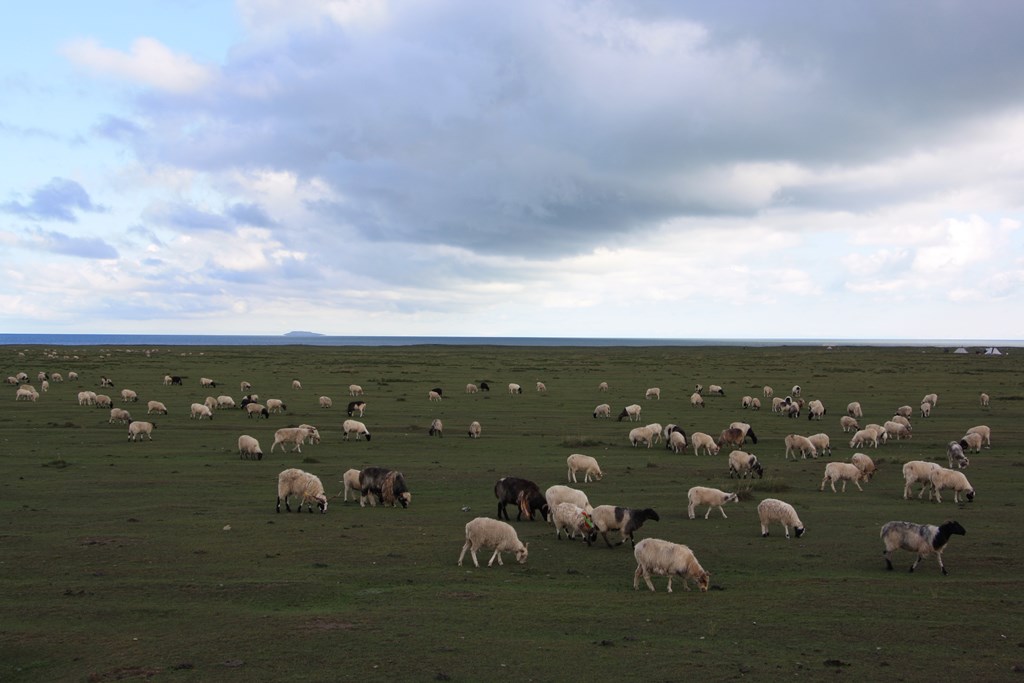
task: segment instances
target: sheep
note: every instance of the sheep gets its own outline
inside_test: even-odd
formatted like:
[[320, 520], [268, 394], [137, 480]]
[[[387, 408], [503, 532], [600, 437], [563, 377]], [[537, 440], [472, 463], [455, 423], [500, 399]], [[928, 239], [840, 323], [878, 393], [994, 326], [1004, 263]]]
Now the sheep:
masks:
[[360, 385], [354, 384], [350, 384], [348, 388], [350, 396], [362, 396], [364, 393], [363, 389]]
[[428, 392], [428, 400], [434, 402], [440, 402], [442, 399], [442, 395], [432, 390]]
[[407, 508], [411, 502], [411, 495], [401, 472], [379, 467], [366, 467], [359, 474], [360, 490], [360, 506], [364, 508], [367, 502], [374, 506], [374, 499], [379, 499], [384, 506], [395, 506], [400, 503], [403, 508]]
[[371, 435], [363, 422], [351, 419], [343, 421], [342, 427], [344, 433], [343, 440], [349, 440], [350, 436], [354, 434], [357, 442], [362, 435], [367, 441], [371, 441]]
[[508, 383], [508, 391], [509, 395], [513, 395], [522, 394], [522, 388], [519, 384], [515, 383]]
[[553, 485], [546, 490], [544, 496], [548, 509], [547, 521], [552, 521], [552, 516], [554, 508], [560, 503], [566, 502], [575, 504], [581, 508], [589, 514], [593, 512], [593, 508], [590, 504], [587, 496], [583, 491], [563, 485]]
[[931, 413], [932, 404], [928, 402], [923, 402], [920, 406], [920, 412], [922, 418], [926, 418], [930, 417]]
[[166, 406], [162, 402], [154, 400], [150, 400], [147, 404], [147, 414], [157, 413], [166, 415], [168, 412]]
[[302, 386], [300, 380], [294, 378], [291, 384], [293, 390], [301, 390]]
[[438, 396], [442, 396], [443, 398], [443, 388], [438, 386], [439, 387], [435, 387], [430, 390], [431, 391], [435, 392]]
[[245, 404], [244, 409], [246, 410], [248, 419], [255, 417], [258, 419], [260, 418], [269, 419], [269, 412], [265, 406], [254, 402], [252, 403]]
[[968, 429], [966, 433], [969, 434], [978, 434], [982, 436], [986, 447], [991, 447], [991, 430], [989, 426], [985, 425], [978, 425]]
[[650, 423], [646, 427], [650, 434], [652, 443], [658, 443], [662, 439], [661, 435], [663, 427], [660, 423]]
[[954, 490], [954, 503], [960, 503], [959, 494], [964, 492], [967, 503], [973, 501], [975, 495], [975, 491], [964, 474], [960, 471], [938, 467], [930, 472], [929, 480], [937, 502], [941, 503], [940, 491], [945, 488], [950, 488]]
[[244, 380], [240, 382], [240, 393], [244, 394], [248, 393], [252, 390], [252, 386], [250, 382]]
[[272, 454], [276, 446], [280, 444], [283, 452], [288, 452], [286, 446], [290, 443], [294, 445], [292, 451], [301, 453], [301, 445], [309, 435], [311, 431], [306, 427], [284, 427], [275, 431], [275, 437], [271, 449]]
[[704, 388], [702, 384], [698, 383], [695, 386], [694, 393], [701, 395], [703, 395]]
[[801, 405], [797, 401], [786, 406], [785, 413], [788, 418], [799, 418], [801, 410]]
[[861, 448], [870, 445], [876, 449], [878, 446], [878, 438], [876, 432], [872, 430], [863, 429], [856, 432], [849, 443], [850, 448]]
[[707, 520], [712, 509], [717, 507], [722, 514], [723, 518], [728, 518], [723, 508], [726, 503], [739, 501], [738, 494], [727, 492], [714, 488], [699, 486], [695, 486], [690, 488], [687, 495], [688, 501], [688, 518], [695, 519], [696, 505], [706, 504], [708, 507], [705, 518]]
[[237, 443], [240, 459], [251, 459], [262, 460], [263, 453], [257, 439], [249, 435], [240, 435]]
[[325, 395], [319, 397], [319, 407], [323, 409], [329, 409], [333, 407], [333, 402], [331, 398]]
[[85, 390], [78, 392], [77, 396], [79, 405], [93, 405], [95, 402], [96, 396], [95, 392]]
[[687, 441], [685, 432], [681, 431], [672, 431], [666, 444], [671, 448], [674, 453], [684, 453], [687, 447]]
[[690, 399], [690, 403], [692, 407], [697, 407], [704, 408], [704, 402], [703, 397], [698, 393], [696, 392], [691, 395]]
[[41, 381], [40, 388], [43, 393], [48, 392], [49, 386], [49, 381], [45, 379]]
[[720, 385], [711, 384], [708, 388], [708, 393], [714, 395], [725, 396], [724, 390]]
[[148, 437], [152, 442], [152, 431], [157, 427], [153, 423], [142, 421], [130, 421], [128, 424], [128, 440], [133, 441], [140, 440], [144, 437]]
[[910, 429], [907, 425], [889, 420], [885, 422], [883, 426], [888, 438], [894, 438], [897, 440], [904, 439], [908, 439], [912, 437]]
[[931, 393], [925, 395], [922, 399], [922, 403], [929, 403], [933, 406], [937, 405], [938, 395], [935, 393]]
[[823, 403], [819, 400], [813, 400], [808, 403], [808, 420], [820, 420], [827, 412]]
[[924, 491], [931, 488], [930, 476], [932, 471], [941, 467], [936, 463], [918, 460], [913, 460], [906, 463], [901, 467], [905, 482], [903, 499], [907, 500], [912, 492], [912, 488], [915, 483], [922, 483], [922, 488], [918, 495], [919, 500], [923, 495]]
[[362, 400], [349, 402], [347, 407], [346, 412], [349, 417], [354, 417], [354, 413], [358, 411], [360, 417], [363, 417], [366, 407], [366, 403]]
[[113, 402], [110, 396], [102, 394], [94, 394], [94, 405], [98, 408], [108, 408], [112, 407]]
[[865, 430], [872, 431], [876, 439], [884, 443], [888, 441], [888, 434], [883, 426], [875, 423], [870, 423], [864, 427]]
[[286, 404], [280, 399], [272, 398], [266, 400], [265, 405], [269, 413], [277, 413], [279, 414], [287, 410]]
[[512, 476], [500, 478], [495, 484], [494, 493], [497, 499], [497, 518], [501, 519], [510, 520], [506, 508], [509, 503], [517, 506], [517, 521], [521, 521], [524, 514], [528, 520], [533, 521], [535, 512], [539, 511], [544, 519], [548, 517], [549, 507], [545, 498], [541, 493], [537, 484], [532, 481]]
[[786, 406], [785, 399], [777, 396], [772, 399], [772, 412], [781, 414], [784, 410]]
[[611, 418], [611, 408], [609, 404], [605, 403], [597, 405], [593, 412], [593, 416], [595, 419], [599, 417], [604, 417]]
[[980, 453], [981, 448], [984, 440], [982, 435], [973, 432], [965, 434], [963, 438], [959, 442], [962, 448], [966, 451]]
[[630, 442], [633, 447], [636, 447], [638, 443], [646, 443], [648, 448], [651, 448], [653, 439], [650, 430], [646, 427], [638, 427], [630, 430], [628, 437]]
[[129, 411], [116, 407], [110, 409], [110, 417], [108, 421], [109, 424], [118, 423], [122, 423], [126, 424], [132, 421]]
[[212, 379], [204, 377], [200, 377], [200, 383], [201, 387], [206, 388], [216, 387], [217, 383]]
[[830, 439], [828, 435], [824, 433], [819, 433], [809, 436], [808, 438], [819, 454], [831, 456], [832, 454], [830, 443]]
[[853, 463], [837, 462], [831, 462], [826, 465], [823, 479], [820, 486], [819, 490], [823, 491], [826, 483], [830, 484], [833, 492], [836, 492], [835, 481], [842, 481], [842, 492], [845, 493], [847, 481], [853, 481], [859, 490], [864, 491], [859, 482], [865, 477], [865, 473]]
[[344, 501], [348, 502], [350, 492], [353, 496], [353, 500], [357, 500], [356, 492], [360, 490], [360, 485], [359, 478], [360, 470], [354, 469], [348, 469], [343, 475], [342, 482], [344, 486]]
[[851, 431], [855, 431], [859, 430], [859, 425], [857, 420], [853, 417], [844, 415], [840, 417], [840, 425], [844, 433], [848, 433]]
[[57, 372], [53, 372], [55, 373], [51, 373], [50, 380], [54, 383], [63, 383], [64, 379], [61, 373]]
[[654, 398], [660, 400], [660, 391], [661, 391], [659, 387], [653, 387], [647, 389], [645, 393], [645, 399], [649, 399]]
[[889, 521], [881, 527], [880, 536], [885, 546], [883, 553], [888, 571], [893, 570], [891, 557], [894, 550], [901, 549], [916, 553], [917, 557], [909, 570], [912, 573], [924, 557], [934, 553], [943, 575], [948, 575], [942, 559], [942, 553], [952, 535], [965, 535], [966, 531], [958, 522], [951, 520], [939, 525], [925, 525], [902, 521]]
[[980, 407], [990, 407], [990, 396], [986, 393], [982, 392], [979, 397]]
[[308, 424], [300, 424], [298, 427], [306, 430], [307, 436], [303, 443], [307, 442], [311, 444], [320, 444], [321, 438], [318, 430], [315, 426]]
[[465, 524], [465, 543], [462, 548], [457, 565], [462, 566], [465, 553], [469, 550], [475, 566], [479, 568], [477, 550], [484, 547], [494, 548], [494, 552], [488, 563], [487, 567], [491, 567], [496, 558], [499, 565], [503, 565], [501, 552], [513, 552], [518, 563], [525, 564], [528, 557], [528, 545], [520, 541], [514, 528], [508, 523], [484, 517], [478, 517]]
[[443, 437], [443, 422], [438, 418], [433, 419], [428, 432], [429, 436], [434, 436]]
[[720, 449], [711, 436], [702, 432], [693, 432], [690, 437], [690, 442], [694, 450], [694, 455], [700, 455], [700, 451], [703, 447], [707, 455], [717, 455]]
[[585, 475], [584, 482], [586, 483], [592, 480], [598, 481], [602, 479], [603, 473], [596, 459], [591, 456], [576, 453], [567, 457], [567, 465], [568, 469], [567, 480], [577, 484], [577, 473], [582, 470]]
[[138, 402], [138, 395], [136, 391], [129, 389], [125, 388], [120, 391], [122, 402]]
[[645, 538], [635, 545], [634, 553], [637, 563], [637, 567], [634, 573], [634, 590], [639, 589], [639, 580], [641, 575], [652, 593], [655, 589], [650, 575], [668, 576], [667, 592], [672, 593], [672, 579], [677, 576], [682, 577], [684, 588], [689, 591], [689, 580], [693, 580], [702, 592], [706, 592], [710, 584], [710, 574], [704, 570], [688, 546], [652, 538]]
[[490, 389], [489, 385], [486, 381], [482, 381], [480, 384], [480, 391], [483, 392], [488, 392], [489, 394]]
[[16, 376], [7, 376], [4, 381], [4, 383], [12, 385], [17, 385], [20, 383], [19, 382]]
[[818, 451], [811, 441], [806, 437], [795, 434], [790, 434], [785, 437], [786, 452], [785, 450], [785, 459], [788, 459], [790, 452], [794, 454], [794, 461], [798, 452], [802, 458], [806, 459], [809, 453], [812, 458], [818, 458]]
[[605, 392], [609, 391], [609, 386], [607, 382], [603, 381], [599, 383], [598, 387], [598, 391], [601, 392]]
[[538, 381], [536, 383], [536, 391], [539, 393], [544, 393], [548, 390], [544, 382]]
[[745, 441], [745, 436], [743, 430], [738, 428], [727, 428], [721, 432], [715, 444], [720, 447], [726, 445], [737, 447], [742, 447]]
[[800, 538], [805, 532], [805, 528], [792, 505], [778, 499], [768, 498], [761, 501], [758, 505], [758, 513], [760, 520], [762, 537], [769, 537], [769, 523], [774, 522], [779, 522], [783, 525], [786, 539], [790, 538], [789, 529], [792, 525], [796, 537]]
[[479, 390], [477, 385], [473, 383], [467, 383], [465, 389], [465, 393], [470, 394], [476, 394]]
[[747, 409], [752, 405], [753, 397], [749, 395], [746, 395], [741, 398], [741, 409]]
[[743, 431], [745, 439], [749, 438], [753, 444], [757, 444], [758, 438], [754, 432], [750, 424], [738, 421], [730, 423], [729, 427], [739, 429]]
[[216, 409], [218, 404], [217, 403], [217, 399], [212, 396], [207, 396], [203, 404], [212, 411]]
[[192, 403], [190, 409], [190, 419], [197, 419], [202, 420], [204, 417], [212, 420], [213, 416], [212, 412], [208, 406], [198, 403]]
[[481, 425], [478, 421], [474, 421], [470, 423], [468, 430], [468, 436], [471, 438], [480, 438], [481, 434]]
[[216, 404], [218, 409], [233, 409], [237, 406], [234, 400], [231, 396], [225, 395], [219, 395], [216, 399]]
[[291, 512], [289, 501], [290, 496], [299, 496], [299, 503], [296, 512], [301, 512], [303, 504], [307, 504], [308, 512], [313, 513], [313, 502], [316, 502], [322, 514], [327, 512], [328, 502], [321, 481], [317, 476], [296, 468], [289, 468], [279, 473], [276, 512], [280, 513], [281, 503], [283, 499], [287, 511]]
[[768, 385], [764, 385], [763, 390], [763, 397], [769, 398], [774, 396], [774, 389]]
[[628, 417], [629, 421], [640, 421], [641, 406], [638, 404], [632, 404], [625, 407], [618, 416], [618, 421], [622, 421], [622, 419]]
[[956, 468], [961, 470], [969, 465], [969, 460], [965, 454], [960, 443], [956, 441], [950, 441], [947, 445], [947, 456], [950, 469]]
[[862, 479], [866, 482], [870, 481], [873, 477], [876, 471], [876, 467], [872, 459], [864, 453], [854, 453], [851, 457], [851, 463], [858, 467], [864, 475]]
[[756, 397], [751, 398], [750, 409], [753, 410], [761, 410], [761, 400]]
[[603, 505], [594, 508], [592, 516], [596, 529], [602, 536], [608, 547], [613, 547], [607, 536], [609, 531], [620, 530], [621, 538], [616, 545], [621, 545], [628, 539], [634, 548], [636, 544], [634, 534], [647, 520], [660, 521], [660, 518], [656, 511], [650, 508], [638, 509], [620, 507], [609, 505]]
[[38, 392], [30, 385], [23, 385], [16, 390], [15, 400], [18, 401], [25, 400], [35, 402], [38, 397]]
[[847, 415], [852, 418], [863, 418], [863, 414], [862, 407], [860, 403], [855, 401], [848, 404], [847, 409]]
[[790, 394], [794, 397], [800, 397], [802, 389], [799, 385], [794, 385], [791, 390]]
[[908, 418], [913, 415], [913, 408], [908, 405], [904, 405], [896, 409], [895, 414]]
[[762, 479], [764, 475], [764, 469], [758, 461], [756, 455], [745, 452], [741, 450], [734, 450], [728, 455], [729, 467], [729, 475], [732, 479], [734, 474], [739, 477], [746, 478], [749, 472], [752, 478], [755, 473]]
[[591, 515], [573, 503], [564, 502], [556, 505], [552, 513], [552, 520], [556, 530], [556, 539], [560, 539], [563, 528], [571, 540], [575, 538], [578, 530], [589, 547], [597, 535]]
[[[105, 376], [101, 376], [100, 381], [100, 387], [107, 387], [112, 388], [115, 386], [113, 380]], [[22, 381], [28, 381], [28, 377], [24, 373], [20, 373], [18, 378]], [[21, 380], [22, 376], [25, 379]]]

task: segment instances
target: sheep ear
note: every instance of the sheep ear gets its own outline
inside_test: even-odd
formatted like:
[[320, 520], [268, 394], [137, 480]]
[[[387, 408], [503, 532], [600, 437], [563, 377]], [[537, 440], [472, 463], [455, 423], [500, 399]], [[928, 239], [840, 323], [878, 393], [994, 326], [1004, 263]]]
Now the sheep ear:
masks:
[[524, 544], [524, 548], [528, 549], [529, 543], [530, 542], [528, 542]]

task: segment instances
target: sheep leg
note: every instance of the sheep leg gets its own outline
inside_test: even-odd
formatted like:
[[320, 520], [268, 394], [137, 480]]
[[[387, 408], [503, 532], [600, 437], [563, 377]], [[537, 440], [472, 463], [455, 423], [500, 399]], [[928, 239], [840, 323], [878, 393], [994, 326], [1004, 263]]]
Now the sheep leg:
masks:
[[936, 554], [937, 558], [941, 571], [944, 576], [949, 574], [945, 567], [942, 559], [942, 555], [941, 551]]
[[863, 491], [863, 489], [859, 483], [859, 481], [854, 481], [854, 482], [857, 487], [859, 491]]
[[891, 558], [892, 550], [887, 550], [883, 552], [883, 556], [886, 562], [886, 567], [888, 571], [893, 571], [893, 566], [890, 558]]
[[[719, 506], [719, 509], [722, 514], [723, 518], [727, 519], [727, 515], [724, 511], [724, 506]], [[710, 513], [710, 507], [708, 513], [709, 515]]]
[[[845, 493], [847, 482], [848, 481], [844, 479], [842, 485], [842, 492]], [[833, 491], [835, 490], [834, 485], [834, 480], [833, 483]]]
[[[471, 545], [471, 541], [467, 540], [461, 550], [458, 560], [458, 566], [462, 566], [464, 557], [467, 551]], [[474, 558], [475, 561], [475, 555]]]
[[909, 570], [910, 573], [913, 573], [915, 569], [922, 559], [923, 557], [922, 555], [918, 554], [916, 559], [914, 563], [912, 565]]
[[499, 549], [495, 549], [494, 553], [488, 563], [488, 567], [492, 566], [496, 558], [499, 565], [503, 566], [503, 563]]

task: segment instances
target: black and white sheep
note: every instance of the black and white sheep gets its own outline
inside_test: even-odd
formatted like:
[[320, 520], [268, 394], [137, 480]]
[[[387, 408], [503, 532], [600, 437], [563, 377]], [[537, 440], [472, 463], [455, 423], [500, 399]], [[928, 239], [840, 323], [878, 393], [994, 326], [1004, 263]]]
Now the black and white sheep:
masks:
[[651, 508], [636, 509], [607, 505], [594, 507], [592, 515], [597, 531], [602, 535], [608, 547], [613, 547], [607, 536], [609, 531], [620, 530], [621, 538], [616, 545], [621, 545], [628, 539], [633, 546], [637, 545], [633, 534], [648, 520], [659, 521], [660, 518], [656, 511]]
[[361, 400], [349, 402], [346, 411], [348, 417], [354, 417], [354, 414], [358, 411], [360, 417], [363, 417], [366, 407], [366, 403]]
[[618, 416], [618, 421], [622, 421], [624, 417], [627, 418], [631, 421], [640, 421], [641, 406], [637, 404], [632, 404], [625, 407]]
[[443, 422], [438, 418], [432, 419], [432, 421], [430, 426], [428, 430], [428, 436], [434, 436], [443, 437]]
[[757, 456], [740, 450], [734, 450], [729, 455], [729, 475], [731, 479], [735, 475], [746, 479], [748, 472], [753, 478], [753, 474], [757, 474], [759, 478], [763, 478], [764, 474], [764, 470], [762, 466], [758, 461]]
[[355, 440], [359, 441], [362, 436], [369, 442], [372, 438], [365, 424], [356, 420], [348, 419], [343, 422], [342, 426], [344, 434], [343, 440], [349, 440], [351, 435], [355, 434]]
[[960, 443], [956, 441], [950, 441], [947, 445], [947, 456], [950, 469], [962, 469], [969, 466], [970, 462], [967, 456], [966, 456]]
[[901, 521], [890, 521], [881, 527], [880, 536], [886, 546], [883, 552], [887, 570], [893, 570], [891, 559], [892, 553], [898, 549], [914, 552], [917, 556], [909, 571], [913, 572], [923, 558], [928, 555], [935, 554], [943, 575], [948, 575], [942, 559], [942, 554], [952, 535], [965, 535], [966, 531], [957, 521], [949, 520], [938, 526]]

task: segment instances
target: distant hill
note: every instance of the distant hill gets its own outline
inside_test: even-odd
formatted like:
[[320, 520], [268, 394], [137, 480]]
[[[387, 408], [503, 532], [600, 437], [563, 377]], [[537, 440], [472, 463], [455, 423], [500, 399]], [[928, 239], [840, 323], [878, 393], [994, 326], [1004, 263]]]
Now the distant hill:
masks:
[[283, 336], [290, 337], [315, 337], [326, 336], [324, 334], [308, 331], [291, 331], [284, 334]]

